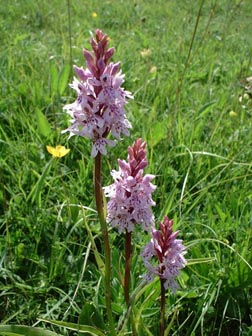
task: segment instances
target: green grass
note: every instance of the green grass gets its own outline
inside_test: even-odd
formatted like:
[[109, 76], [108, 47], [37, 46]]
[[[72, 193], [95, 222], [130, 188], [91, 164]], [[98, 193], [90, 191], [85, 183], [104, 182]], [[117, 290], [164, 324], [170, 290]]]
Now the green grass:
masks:
[[[167, 295], [167, 326], [170, 322], [170, 335], [251, 335], [252, 279], [252, 162], [251, 157], [252, 91], [245, 79], [252, 76], [252, 39], [251, 34], [252, 4], [249, 0], [193, 1], [140, 1], [87, 1], [71, 0], [71, 53], [70, 49], [67, 1], [0, 0], [0, 25], [1, 29], [0, 71], [1, 77], [0, 128], [0, 319], [2, 324], [37, 325], [65, 335], [78, 335], [74, 332], [43, 322], [38, 322], [37, 318], [74, 322], [81, 321], [84, 325], [88, 318], [86, 311], [103, 310], [104, 301], [102, 285], [85, 224], [89, 226], [100, 250], [100, 233], [94, 204], [92, 175], [93, 163], [90, 157], [90, 144], [86, 139], [70, 138], [60, 133], [68, 124], [68, 118], [62, 108], [65, 103], [73, 101], [75, 95], [67, 85], [73, 78], [72, 63], [84, 66], [82, 47], [88, 48], [89, 32], [99, 28], [111, 37], [111, 46], [116, 46], [115, 61], [120, 60], [126, 81], [124, 87], [134, 93], [135, 99], [127, 105], [128, 116], [133, 126], [130, 138], [122, 140], [104, 159], [103, 185], [111, 184], [110, 169], [117, 169], [117, 157], [126, 158], [128, 146], [138, 137], [143, 137], [148, 143], [149, 172], [156, 175], [155, 183], [158, 187], [153, 196], [157, 204], [153, 211], [158, 222], [166, 214], [173, 219], [187, 247], [189, 263], [180, 278], [181, 289], [176, 296]], [[139, 326], [139, 335], [157, 335], [159, 315], [159, 285], [155, 282], [136, 296], [135, 312]], [[113, 267], [112, 297], [114, 313], [119, 318], [124, 313], [123, 296], [119, 278], [123, 271], [123, 242], [116, 232], [111, 232]], [[46, 145], [55, 145], [60, 143], [72, 149], [63, 159], [52, 159], [46, 150]], [[132, 291], [139, 283], [139, 276], [144, 270], [139, 258], [134, 257]], [[135, 239], [136, 256], [148, 237], [137, 232]], [[141, 56], [143, 49], [150, 50], [149, 55]], [[238, 100], [244, 93], [248, 93], [248, 99]], [[87, 207], [83, 218], [82, 206]], [[91, 17], [94, 11], [98, 17]]]

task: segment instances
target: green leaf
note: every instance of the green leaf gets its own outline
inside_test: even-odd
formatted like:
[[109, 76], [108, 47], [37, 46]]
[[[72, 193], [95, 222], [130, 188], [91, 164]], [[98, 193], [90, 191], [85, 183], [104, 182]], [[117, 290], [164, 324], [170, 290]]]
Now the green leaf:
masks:
[[59, 76], [58, 87], [58, 91], [60, 96], [63, 95], [64, 92], [68, 84], [68, 81], [70, 73], [70, 65], [68, 64], [66, 64], [61, 71]]
[[36, 202], [39, 207], [41, 207], [41, 191], [44, 184], [45, 179], [51, 168], [51, 164], [53, 159], [51, 159], [45, 166], [42, 173], [39, 177], [38, 181], [36, 183], [33, 187], [27, 198], [27, 200], [28, 202], [31, 198], [32, 203]]
[[27, 326], [15, 325], [0, 325], [0, 335], [4, 335], [21, 336], [57, 336], [61, 334], [57, 334], [54, 332], [40, 328], [31, 327]]
[[195, 291], [190, 291], [184, 296], [189, 299], [193, 299], [199, 297], [200, 296], [199, 293], [198, 293]]
[[80, 325], [84, 325], [88, 323], [93, 325], [102, 329], [105, 329], [105, 326], [101, 315], [98, 310], [94, 305], [93, 303], [86, 302], [83, 307], [79, 317], [79, 323]]
[[41, 111], [39, 108], [36, 108], [35, 112], [36, 112], [38, 127], [38, 132], [42, 135], [46, 137], [48, 137], [50, 135], [51, 131], [51, 127], [46, 117]]
[[152, 148], [158, 144], [161, 140], [165, 138], [167, 134], [167, 129], [166, 124], [163, 120], [163, 122], [158, 122], [154, 123], [152, 127], [151, 128], [150, 140], [149, 143]]
[[19, 334], [11, 332], [2, 332], [4, 333], [0, 332], [0, 335], [3, 336], [23, 336], [23, 334]]
[[215, 208], [222, 222], [225, 222], [225, 220], [227, 216], [224, 211], [223, 212], [220, 206], [217, 205], [219, 204], [215, 204]]
[[105, 333], [101, 330], [95, 327], [94, 327], [87, 325], [81, 325], [73, 323], [60, 321], [55, 320], [39, 319], [41, 321], [53, 324], [54, 325], [61, 327], [64, 327], [71, 330], [76, 331], [80, 333], [90, 333], [91, 335], [98, 336], [105, 336]]
[[4, 333], [0, 332], [0, 335], [3, 336], [23, 336], [23, 334], [19, 334], [11, 332], [2, 332]]
[[199, 116], [196, 119], [196, 120], [203, 117], [204, 116], [213, 108], [216, 103], [216, 101], [214, 100], [209, 102], [208, 102], [202, 106], [199, 110], [197, 114]]
[[154, 100], [153, 104], [152, 102], [152, 107], [148, 117], [148, 125], [151, 125], [155, 119], [156, 118], [157, 118], [158, 113], [158, 109], [160, 106], [160, 99], [158, 95]]
[[208, 263], [216, 261], [216, 258], [214, 257], [205, 257], [205, 258], [189, 259], [187, 259], [187, 265], [189, 266], [197, 264]]
[[57, 95], [58, 87], [58, 72], [56, 67], [54, 63], [51, 63], [50, 66], [50, 84], [51, 94], [52, 96]]
[[[105, 265], [101, 258], [98, 250], [96, 246], [95, 241], [93, 237], [92, 231], [91, 231], [89, 226], [85, 220], [84, 219], [84, 223], [87, 230], [88, 234], [92, 247], [95, 257], [97, 265], [103, 277], [105, 274]], [[85, 218], [85, 213], [83, 208], [82, 207], [83, 214], [83, 218]]]

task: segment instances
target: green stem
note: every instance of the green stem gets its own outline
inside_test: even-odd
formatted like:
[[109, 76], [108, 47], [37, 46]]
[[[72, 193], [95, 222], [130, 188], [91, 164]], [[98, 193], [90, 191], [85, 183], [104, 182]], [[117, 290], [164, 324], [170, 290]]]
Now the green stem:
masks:
[[124, 294], [125, 300], [127, 307], [130, 311], [130, 319], [132, 335], [137, 336], [136, 328], [135, 323], [133, 310], [131, 309], [134, 307], [130, 307], [130, 283], [131, 263], [131, 245], [132, 233], [125, 230], [125, 265], [124, 284]]
[[70, 0], [67, 0], [67, 9], [68, 23], [68, 27], [69, 43], [69, 59], [70, 57], [69, 61], [71, 68], [73, 64], [72, 57], [72, 36], [71, 19], [71, 13], [70, 4]]
[[[182, 141], [183, 129], [181, 119], [181, 115], [180, 110], [181, 112], [180, 105], [180, 101], [182, 89], [184, 82], [185, 74], [189, 67], [189, 62], [191, 59], [191, 54], [196, 35], [197, 30], [198, 28], [199, 22], [201, 15], [201, 13], [205, 0], [201, 0], [201, 2], [197, 17], [196, 16], [196, 21], [191, 41], [184, 67], [184, 69], [178, 81], [178, 85], [176, 93], [176, 112], [177, 120], [175, 120], [175, 116], [173, 112], [172, 117], [172, 124], [170, 129], [172, 129], [172, 130], [177, 128], [178, 130], [179, 141], [181, 142]], [[178, 126], [174, 124], [177, 121]]]
[[124, 284], [124, 294], [126, 305], [129, 306], [129, 301], [130, 297], [129, 293], [130, 281], [130, 273], [131, 255], [131, 232], [128, 232], [126, 229], [125, 238], [125, 265]]
[[103, 196], [101, 180], [101, 155], [99, 152], [95, 158], [94, 175], [94, 179], [95, 197], [97, 210], [101, 227], [105, 257], [105, 294], [107, 314], [110, 333], [111, 336], [115, 336], [114, 320], [112, 315], [111, 296], [110, 280], [111, 278], [111, 256], [109, 239], [107, 226], [104, 211]]
[[166, 291], [164, 285], [165, 280], [164, 279], [160, 279], [161, 292], [160, 307], [161, 318], [160, 319], [160, 336], [164, 336], [165, 334], [165, 293]]

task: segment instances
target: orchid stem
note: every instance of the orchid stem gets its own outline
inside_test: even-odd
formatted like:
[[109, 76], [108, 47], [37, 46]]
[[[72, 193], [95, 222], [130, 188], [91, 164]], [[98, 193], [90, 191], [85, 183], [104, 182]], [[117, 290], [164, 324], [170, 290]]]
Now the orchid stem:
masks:
[[130, 307], [130, 283], [131, 263], [131, 246], [132, 232], [128, 232], [127, 228], [125, 231], [125, 265], [124, 284], [124, 295], [126, 304], [128, 309], [130, 309], [130, 321], [131, 325], [132, 333], [133, 336], [137, 336], [136, 328], [135, 324], [133, 311]]
[[164, 336], [165, 334], [165, 293], [166, 291], [164, 285], [165, 280], [164, 279], [160, 279], [161, 291], [160, 308], [161, 317], [160, 320], [160, 336]]
[[102, 232], [104, 252], [105, 256], [105, 295], [107, 314], [110, 333], [111, 336], [115, 336], [114, 320], [112, 315], [111, 294], [111, 289], [110, 285], [111, 279], [111, 253], [108, 232], [104, 211], [103, 196], [101, 180], [101, 155], [99, 152], [95, 158], [94, 175], [94, 181], [95, 195], [96, 205]]
[[126, 229], [125, 240], [125, 265], [124, 284], [124, 294], [126, 305], [129, 306], [130, 297], [129, 293], [130, 283], [130, 273], [131, 255], [131, 232], [128, 232]]

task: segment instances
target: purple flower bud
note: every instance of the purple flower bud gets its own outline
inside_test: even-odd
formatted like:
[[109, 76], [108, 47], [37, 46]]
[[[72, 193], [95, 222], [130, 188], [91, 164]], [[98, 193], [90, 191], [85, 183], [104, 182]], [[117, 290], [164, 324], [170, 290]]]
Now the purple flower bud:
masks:
[[76, 74], [79, 78], [80, 80], [85, 82], [89, 78], [91, 74], [89, 70], [85, 70], [82, 68], [80, 68], [74, 65], [74, 70]]
[[115, 48], [111, 47], [113, 48], [108, 49], [105, 54], [104, 59], [105, 63], [107, 64], [109, 60], [113, 55], [115, 51]]
[[95, 62], [94, 58], [92, 54], [92, 53], [85, 49], [83, 51], [84, 58], [85, 58], [87, 62], [92, 63], [94, 64]]
[[186, 254], [186, 250], [181, 240], [176, 239], [179, 231], [173, 232], [172, 229], [173, 221], [168, 219], [168, 217], [165, 217], [163, 222], [160, 223], [160, 230], [152, 229], [152, 238], [150, 242], [145, 246], [141, 255], [143, 259], [144, 264], [149, 272], [144, 276], [147, 281], [149, 281], [153, 279], [156, 274], [161, 279], [165, 280], [164, 285], [165, 288], [171, 288], [174, 293], [178, 287], [178, 285], [175, 279], [179, 274], [181, 268], [185, 267], [186, 263], [184, 256]]
[[99, 68], [100, 73], [103, 73], [105, 68], [105, 63], [103, 59], [101, 57], [97, 62], [98, 70]]

